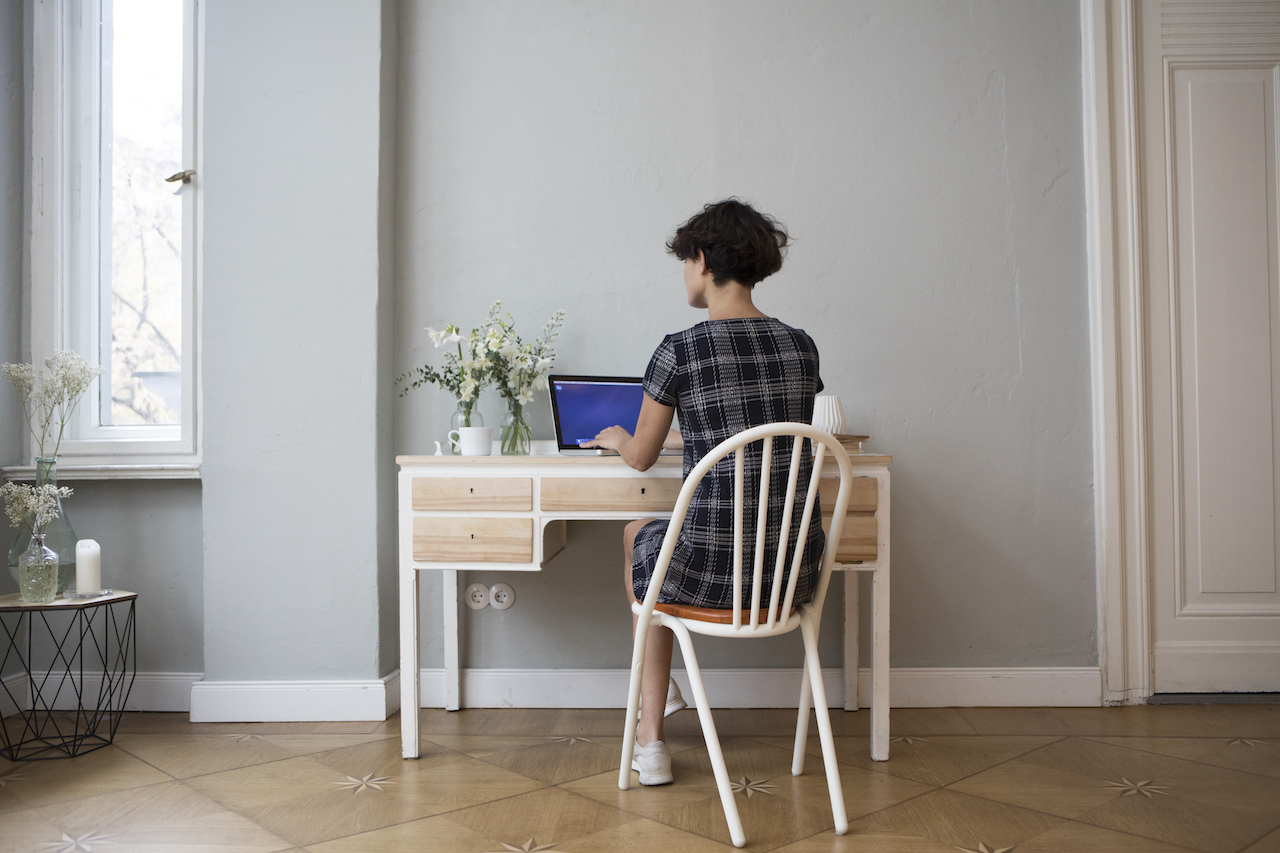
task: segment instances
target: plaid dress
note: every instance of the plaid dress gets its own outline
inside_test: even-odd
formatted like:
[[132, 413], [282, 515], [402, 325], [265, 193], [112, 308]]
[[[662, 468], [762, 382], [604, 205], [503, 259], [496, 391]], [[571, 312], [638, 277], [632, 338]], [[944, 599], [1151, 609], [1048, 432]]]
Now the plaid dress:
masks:
[[[684, 476], [720, 442], [750, 427], [785, 421], [811, 423], [815, 394], [822, 390], [817, 349], [809, 335], [772, 318], [738, 318], [703, 322], [663, 340], [647, 368], [643, 386], [649, 398], [677, 409], [684, 446]], [[732, 607], [734, 462], [732, 454], [707, 473], [693, 496], [658, 601], [719, 608]], [[779, 439], [774, 442], [770, 479], [769, 519], [762, 598], [765, 604], [773, 574], [793, 441]], [[745, 448], [743, 604], [749, 606], [749, 586], [754, 557], [762, 443], [755, 443]], [[643, 600], [669, 525], [667, 519], [649, 523], [638, 532], [633, 553], [633, 587], [637, 600]], [[794, 600], [798, 604], [811, 600], [824, 543], [821, 514], [814, 508]], [[784, 570], [789, 574], [811, 470], [809, 454], [803, 454]]]

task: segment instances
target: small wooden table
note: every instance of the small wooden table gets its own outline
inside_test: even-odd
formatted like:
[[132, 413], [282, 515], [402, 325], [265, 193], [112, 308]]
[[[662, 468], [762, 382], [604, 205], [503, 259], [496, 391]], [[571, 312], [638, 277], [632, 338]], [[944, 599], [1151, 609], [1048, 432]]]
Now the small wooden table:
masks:
[[98, 749], [112, 743], [136, 675], [136, 593], [117, 590], [97, 598], [59, 599], [43, 604], [25, 603], [17, 593], [0, 597], [0, 628], [3, 632], [3, 667], [16, 658], [25, 676], [0, 681], [0, 713], [6, 717], [0, 729], [4, 741], [0, 753], [12, 761], [71, 757]]

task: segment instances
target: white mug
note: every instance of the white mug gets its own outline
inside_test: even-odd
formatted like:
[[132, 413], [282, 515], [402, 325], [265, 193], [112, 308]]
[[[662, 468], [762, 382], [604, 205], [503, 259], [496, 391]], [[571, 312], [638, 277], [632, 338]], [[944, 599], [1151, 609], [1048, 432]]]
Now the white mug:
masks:
[[448, 433], [451, 449], [463, 456], [486, 456], [491, 455], [492, 445], [492, 427], [463, 427], [453, 430]]

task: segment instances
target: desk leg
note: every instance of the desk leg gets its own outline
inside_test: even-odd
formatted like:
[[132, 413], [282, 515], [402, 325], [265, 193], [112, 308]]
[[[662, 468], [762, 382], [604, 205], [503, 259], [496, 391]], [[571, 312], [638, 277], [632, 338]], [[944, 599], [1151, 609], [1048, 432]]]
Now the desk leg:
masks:
[[460, 667], [459, 658], [460, 628], [459, 621], [458, 570], [446, 570], [442, 572], [443, 630], [445, 678], [445, 710], [455, 711], [460, 709]]
[[843, 571], [844, 583], [844, 709], [848, 711], [857, 711], [859, 707], [858, 684], [858, 671], [860, 659], [860, 612], [860, 571]]
[[417, 759], [419, 755], [420, 661], [419, 646], [419, 584], [418, 569], [400, 569], [400, 665], [402, 756], [407, 759]]
[[872, 574], [873, 596], [873, 630], [871, 756], [874, 761], [887, 761], [889, 756], [889, 706], [890, 702], [889, 665], [889, 576], [887, 565], [883, 565]]

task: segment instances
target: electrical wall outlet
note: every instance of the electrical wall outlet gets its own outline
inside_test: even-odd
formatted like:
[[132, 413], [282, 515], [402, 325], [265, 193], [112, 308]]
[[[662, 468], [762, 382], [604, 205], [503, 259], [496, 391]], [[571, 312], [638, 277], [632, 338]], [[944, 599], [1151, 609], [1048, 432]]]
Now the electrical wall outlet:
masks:
[[513, 588], [509, 585], [505, 583], [497, 583], [488, 590], [488, 594], [490, 602], [493, 608], [499, 610], [505, 610], [513, 606], [515, 599], [515, 593]]
[[474, 610], [482, 610], [489, 606], [491, 602], [491, 598], [490, 589], [484, 585], [479, 583], [473, 583], [466, 588], [464, 595], [464, 599], [468, 607]]

